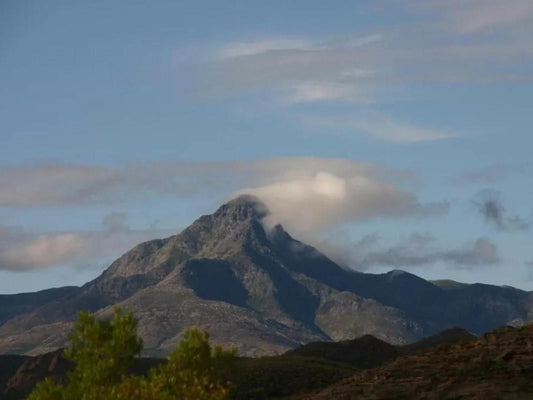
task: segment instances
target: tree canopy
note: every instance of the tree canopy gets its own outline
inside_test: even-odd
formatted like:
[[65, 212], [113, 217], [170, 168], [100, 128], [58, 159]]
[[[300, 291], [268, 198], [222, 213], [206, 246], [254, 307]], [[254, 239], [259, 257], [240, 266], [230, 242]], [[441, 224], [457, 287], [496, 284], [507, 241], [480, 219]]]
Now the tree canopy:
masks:
[[49, 378], [38, 384], [28, 398], [30, 400], [128, 400], [132, 399], [147, 400], [221, 400], [227, 396], [232, 385], [224, 379], [228, 369], [232, 368], [235, 360], [235, 349], [223, 350], [220, 346], [210, 346], [208, 333], [192, 328], [185, 332], [182, 340], [170, 355], [167, 362], [150, 370], [146, 376], [135, 375], [129, 372], [143, 349], [141, 338], [136, 334], [137, 322], [131, 313], [124, 313], [117, 307], [112, 320], [98, 320], [94, 315], [87, 312], [80, 312], [74, 329], [70, 336], [70, 347], [63, 352], [65, 358], [75, 363], [74, 369], [68, 374], [67, 383], [63, 385]]

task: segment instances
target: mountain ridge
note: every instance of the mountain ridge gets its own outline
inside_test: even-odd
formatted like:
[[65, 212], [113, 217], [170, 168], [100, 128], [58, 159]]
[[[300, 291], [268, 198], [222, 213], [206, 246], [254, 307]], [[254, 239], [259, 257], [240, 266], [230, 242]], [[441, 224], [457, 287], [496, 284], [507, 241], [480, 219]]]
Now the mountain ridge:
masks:
[[[139, 330], [149, 354], [163, 355], [179, 341], [181, 332], [192, 325], [208, 330], [216, 343], [237, 346], [243, 355], [277, 354], [311, 341], [344, 340], [368, 334], [394, 344], [405, 344], [454, 326], [461, 326], [478, 334], [500, 325], [519, 324], [532, 319], [533, 294], [521, 290], [484, 285], [438, 285], [404, 271], [393, 271], [383, 274], [368, 274], [344, 269], [315, 248], [295, 239], [279, 225], [267, 230], [262, 222], [269, 209], [256, 197], [245, 195], [232, 200], [218, 208], [213, 214], [201, 216], [182, 232], [164, 239], [156, 239], [139, 244], [113, 262], [100, 276], [79, 288], [72, 289], [37, 306], [18, 313], [13, 311], [0, 326], [0, 353], [39, 354], [65, 345], [67, 332], [78, 311], [85, 309], [106, 317], [116, 305], [132, 311], [139, 320]], [[0, 302], [0, 317], [3, 311]]]
[[517, 399], [530, 399], [533, 392], [532, 378], [533, 374], [532, 362], [533, 324], [528, 324], [521, 327], [502, 326], [474, 339], [459, 341], [437, 346], [431, 346], [420, 351], [415, 351], [402, 357], [398, 357], [375, 368], [361, 371], [323, 390], [298, 397], [302, 400], [337, 399], [363, 399], [367, 400], [400, 399]]

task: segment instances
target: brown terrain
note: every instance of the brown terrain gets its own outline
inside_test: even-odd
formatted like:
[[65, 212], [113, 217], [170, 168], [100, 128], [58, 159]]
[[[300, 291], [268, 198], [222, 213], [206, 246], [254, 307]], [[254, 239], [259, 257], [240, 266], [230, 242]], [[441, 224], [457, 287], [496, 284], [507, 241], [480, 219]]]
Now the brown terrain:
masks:
[[449, 345], [444, 345], [395, 359], [379, 367], [360, 372], [330, 387], [315, 393], [302, 396], [300, 400], [341, 399], [483, 399], [533, 399], [533, 324], [518, 328], [504, 327], [493, 330], [478, 339]]

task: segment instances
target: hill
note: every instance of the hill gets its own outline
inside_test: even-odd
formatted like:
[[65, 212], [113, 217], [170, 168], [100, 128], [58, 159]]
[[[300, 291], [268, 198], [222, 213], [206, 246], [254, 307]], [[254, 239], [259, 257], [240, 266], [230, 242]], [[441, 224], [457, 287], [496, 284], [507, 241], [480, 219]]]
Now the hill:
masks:
[[533, 395], [533, 324], [518, 328], [504, 327], [492, 331], [475, 340], [464, 341], [453, 344], [434, 347], [428, 350], [397, 358], [379, 367], [357, 373], [353, 376], [317, 393], [301, 396], [301, 400], [338, 399], [363, 399], [367, 400], [402, 399], [531, 399]]

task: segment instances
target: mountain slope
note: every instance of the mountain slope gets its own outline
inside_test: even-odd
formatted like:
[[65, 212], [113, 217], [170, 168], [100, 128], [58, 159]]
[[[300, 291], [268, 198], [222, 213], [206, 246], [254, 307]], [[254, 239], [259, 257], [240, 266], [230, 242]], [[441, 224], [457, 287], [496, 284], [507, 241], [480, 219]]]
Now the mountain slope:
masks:
[[241, 196], [220, 207], [215, 213], [201, 217], [178, 235], [143, 243], [124, 254], [96, 279], [61, 296], [12, 316], [0, 326], [0, 353], [37, 354], [63, 346], [71, 323], [80, 309], [87, 309], [106, 317], [116, 305], [135, 312], [148, 354], [160, 355], [166, 353], [179, 341], [181, 332], [193, 324], [210, 331], [214, 342], [237, 346], [243, 355], [256, 355], [279, 353], [311, 341], [346, 340], [369, 334], [393, 344], [404, 344], [453, 326], [461, 326], [478, 334], [496, 326], [526, 321], [531, 318], [532, 298], [530, 293], [515, 289], [481, 285], [439, 285], [402, 271], [392, 271], [386, 274], [366, 274], [343, 269], [317, 250], [294, 239], [280, 225], [266, 231], [261, 222], [268, 212], [263, 203], [251, 196]]
[[363, 399], [368, 400], [379, 399], [530, 399], [533, 394], [533, 325], [527, 325], [519, 328], [505, 327], [494, 330], [477, 339], [451, 345], [435, 347], [415, 354], [397, 358], [381, 367], [361, 372], [320, 392], [302, 397], [302, 399]]
[[0, 295], [0, 325], [11, 318], [19, 314], [30, 312], [44, 304], [73, 294], [78, 292], [80, 288], [74, 287], [64, 287], [58, 288], [44, 290], [33, 293], [24, 293], [12, 295]]

